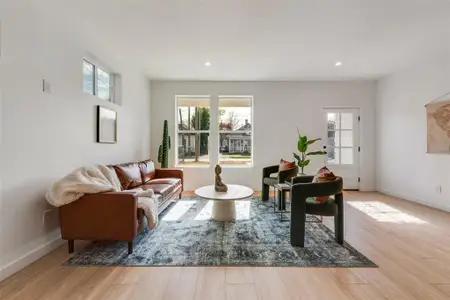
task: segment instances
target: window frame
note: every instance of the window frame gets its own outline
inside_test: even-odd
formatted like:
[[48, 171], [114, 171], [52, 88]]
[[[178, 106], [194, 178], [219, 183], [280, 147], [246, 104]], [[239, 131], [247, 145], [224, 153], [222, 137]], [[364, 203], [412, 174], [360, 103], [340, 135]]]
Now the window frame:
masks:
[[[217, 121], [215, 126], [217, 126], [217, 136], [218, 140], [217, 147], [217, 163], [223, 168], [253, 168], [254, 164], [254, 97], [250, 95], [219, 95], [217, 98]], [[219, 130], [219, 112], [221, 107], [220, 104], [220, 98], [235, 98], [237, 99], [241, 98], [246, 99], [250, 99], [250, 111], [251, 115], [249, 121], [251, 125], [251, 130], [240, 131], [234, 130]], [[230, 133], [232, 132], [239, 132], [241, 133], [250, 134], [251, 147], [250, 154], [250, 164], [241, 165], [227, 164], [220, 163], [220, 154], [221, 156], [220, 149], [221, 145], [220, 144], [220, 133]]]
[[[102, 100], [102, 101], [106, 101], [111, 103], [115, 103], [115, 76], [116, 74], [102, 64], [96, 63], [94, 59], [90, 59], [85, 57], [82, 60], [82, 68], [85, 62], [88, 64], [93, 66], [93, 74], [94, 78], [93, 87], [93, 93], [88, 92], [84, 90], [84, 76], [82, 78], [83, 93], [96, 97]], [[99, 87], [98, 80], [99, 82], [98, 71], [100, 70], [109, 75], [109, 99], [105, 99], [100, 97], [98, 91], [98, 85]], [[82, 75], [84, 75], [84, 70], [83, 69]]]
[[[211, 148], [211, 142], [208, 143], [208, 154], [209, 158], [208, 163], [203, 165], [201, 164], [196, 165], [194, 164], [179, 164], [179, 158], [178, 149], [179, 143], [178, 138], [178, 134], [195, 134], [208, 133], [208, 137], [211, 138], [211, 131], [212, 125], [211, 120], [213, 119], [211, 115], [212, 109], [211, 111], [212, 105], [212, 100], [210, 95], [175, 95], [175, 163], [175, 167], [182, 168], [208, 168], [212, 165]], [[179, 107], [178, 102], [179, 98], [204, 98], [208, 100], [210, 113], [210, 123], [209, 130], [179, 130], [178, 125], [178, 111]]]

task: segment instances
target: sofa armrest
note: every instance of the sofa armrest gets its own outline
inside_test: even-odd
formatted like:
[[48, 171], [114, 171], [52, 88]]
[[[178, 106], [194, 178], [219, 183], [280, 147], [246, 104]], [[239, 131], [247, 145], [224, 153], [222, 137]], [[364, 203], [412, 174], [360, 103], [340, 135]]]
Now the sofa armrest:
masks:
[[73, 240], [78, 239], [83, 240], [124, 240], [131, 241], [136, 237], [138, 224], [137, 213], [137, 194], [133, 192], [106, 192], [108, 193], [90, 194], [86, 195], [76, 201], [59, 208], [61, 232], [63, 239]]
[[170, 169], [156, 169], [155, 179], [156, 178], [180, 178], [183, 185], [183, 171], [182, 169], [178, 169], [172, 168]]

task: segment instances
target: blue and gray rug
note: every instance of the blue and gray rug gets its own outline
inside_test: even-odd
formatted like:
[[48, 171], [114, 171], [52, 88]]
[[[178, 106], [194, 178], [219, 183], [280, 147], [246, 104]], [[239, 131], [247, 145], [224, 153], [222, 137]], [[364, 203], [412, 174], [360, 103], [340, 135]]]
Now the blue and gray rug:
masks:
[[211, 220], [212, 202], [192, 197], [187, 197], [170, 205], [160, 216], [159, 224], [155, 230], [144, 230], [135, 240], [133, 254], [127, 256], [127, 245], [123, 242], [110, 242], [94, 243], [73, 256], [64, 265], [79, 266], [83, 265], [122, 266], [271, 266], [326, 267], [377, 267], [374, 263], [348, 244], [340, 245], [335, 242], [333, 232], [313, 216], [308, 216], [306, 228], [305, 248], [291, 247], [289, 236], [290, 221], [280, 221], [280, 215], [273, 212], [273, 201], [263, 202], [257, 196], [248, 201], [237, 201], [237, 220], [233, 222], [218, 222]]

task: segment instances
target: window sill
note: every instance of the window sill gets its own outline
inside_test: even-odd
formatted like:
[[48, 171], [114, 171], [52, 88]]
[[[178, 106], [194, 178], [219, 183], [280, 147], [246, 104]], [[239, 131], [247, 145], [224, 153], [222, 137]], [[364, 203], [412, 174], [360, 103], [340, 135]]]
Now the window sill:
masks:
[[223, 165], [219, 164], [223, 169], [235, 169], [233, 168], [240, 169], [248, 169], [253, 168], [253, 165], [226, 165], [228, 164]]
[[174, 168], [191, 168], [206, 169], [211, 167], [211, 165], [209, 164], [207, 165], [175, 165]]

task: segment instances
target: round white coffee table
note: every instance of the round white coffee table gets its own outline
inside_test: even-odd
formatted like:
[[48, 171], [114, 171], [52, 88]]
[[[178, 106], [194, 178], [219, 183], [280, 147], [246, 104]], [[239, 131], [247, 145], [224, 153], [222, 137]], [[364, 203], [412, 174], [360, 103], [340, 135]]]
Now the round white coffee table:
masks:
[[195, 194], [200, 197], [209, 200], [213, 200], [212, 219], [219, 221], [232, 221], [236, 219], [236, 211], [235, 200], [240, 200], [248, 198], [252, 196], [254, 192], [252, 189], [244, 186], [236, 185], [228, 185], [228, 191], [224, 193], [225, 192], [216, 192], [214, 185], [210, 185], [199, 188], [195, 190]]

